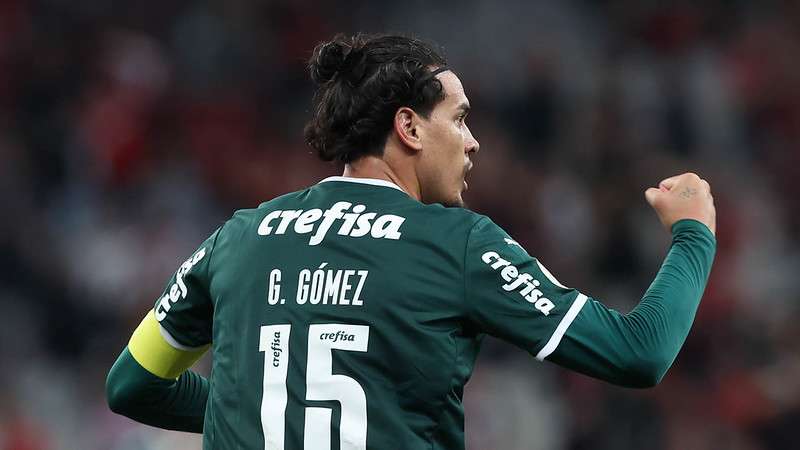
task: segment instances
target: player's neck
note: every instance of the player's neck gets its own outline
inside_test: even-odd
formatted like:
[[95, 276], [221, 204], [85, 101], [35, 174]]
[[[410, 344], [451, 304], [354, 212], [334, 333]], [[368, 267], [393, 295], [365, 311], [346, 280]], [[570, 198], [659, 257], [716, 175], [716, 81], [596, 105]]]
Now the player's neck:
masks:
[[343, 176], [357, 178], [366, 178], [377, 179], [391, 182], [395, 184], [412, 197], [418, 200], [421, 200], [418, 183], [416, 183], [416, 178], [394, 168], [383, 159], [375, 156], [365, 156], [345, 165]]

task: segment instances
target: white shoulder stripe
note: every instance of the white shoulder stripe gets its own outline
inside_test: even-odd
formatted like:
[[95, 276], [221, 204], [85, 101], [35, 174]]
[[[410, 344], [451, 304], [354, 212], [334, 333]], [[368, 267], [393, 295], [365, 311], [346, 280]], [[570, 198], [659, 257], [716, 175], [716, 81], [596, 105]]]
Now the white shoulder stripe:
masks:
[[393, 188], [405, 192], [398, 185], [389, 181], [378, 179], [366, 178], [362, 178], [339, 176], [331, 176], [320, 181], [319, 183], [322, 183], [332, 181], [337, 181], [355, 183], [387, 187]]
[[191, 347], [180, 344], [159, 322], [159, 330], [161, 335], [169, 345], [178, 350], [185, 351], [195, 351], [200, 349], [205, 346]]
[[588, 298], [583, 294], [579, 293], [570, 308], [564, 316], [551, 337], [544, 347], [540, 350], [536, 356], [537, 360], [542, 361], [555, 351], [564, 335], [571, 324], [586, 302]]

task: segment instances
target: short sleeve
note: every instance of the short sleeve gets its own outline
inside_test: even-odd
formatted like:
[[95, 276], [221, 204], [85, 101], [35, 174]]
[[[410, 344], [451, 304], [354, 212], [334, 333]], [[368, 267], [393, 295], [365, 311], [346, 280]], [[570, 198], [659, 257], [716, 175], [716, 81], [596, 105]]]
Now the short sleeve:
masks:
[[465, 272], [465, 296], [468, 319], [481, 331], [509, 342], [529, 352], [539, 360], [543, 360], [555, 350], [564, 334], [587, 300], [586, 296], [576, 290], [564, 286], [535, 258], [531, 257], [523, 247], [489, 219], [484, 217], [475, 224], [469, 234], [466, 244], [464, 268]]
[[160, 297], [156, 300], [153, 311], [156, 319], [160, 324], [162, 336], [173, 346], [181, 350], [191, 350], [210, 344], [213, 315], [213, 306], [209, 292], [210, 280], [210, 260], [220, 228], [207, 238], [191, 256], [181, 264], [168, 283]]

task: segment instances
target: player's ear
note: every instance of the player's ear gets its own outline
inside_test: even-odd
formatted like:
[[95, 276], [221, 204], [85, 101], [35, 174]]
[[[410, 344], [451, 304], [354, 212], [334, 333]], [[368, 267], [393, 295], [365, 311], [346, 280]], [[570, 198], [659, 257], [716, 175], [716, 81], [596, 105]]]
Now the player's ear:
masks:
[[420, 132], [420, 118], [417, 113], [408, 107], [400, 107], [397, 111], [394, 117], [394, 129], [400, 141], [408, 148], [418, 151], [422, 149], [422, 142]]

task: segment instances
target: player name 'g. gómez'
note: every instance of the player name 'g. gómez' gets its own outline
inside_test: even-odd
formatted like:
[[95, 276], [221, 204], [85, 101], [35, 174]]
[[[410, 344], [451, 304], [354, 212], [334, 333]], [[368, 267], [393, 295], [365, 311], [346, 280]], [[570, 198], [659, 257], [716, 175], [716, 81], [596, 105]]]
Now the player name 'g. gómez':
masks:
[[385, 239], [398, 240], [401, 236], [400, 228], [407, 218], [391, 214], [379, 215], [374, 212], [366, 212], [366, 206], [362, 204], [354, 205], [349, 202], [341, 201], [333, 204], [330, 208], [323, 210], [318, 208], [306, 210], [275, 210], [266, 215], [260, 224], [257, 231], [259, 235], [265, 236], [274, 235], [283, 235], [288, 231], [300, 234], [311, 234], [308, 244], [312, 246], [320, 244], [332, 229], [336, 229], [336, 234], [358, 238], [368, 236], [377, 239]]

